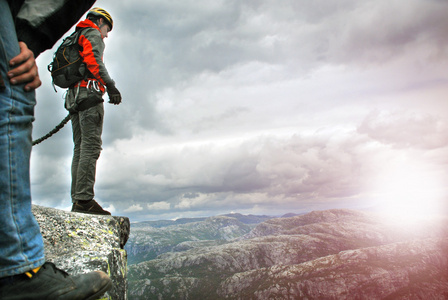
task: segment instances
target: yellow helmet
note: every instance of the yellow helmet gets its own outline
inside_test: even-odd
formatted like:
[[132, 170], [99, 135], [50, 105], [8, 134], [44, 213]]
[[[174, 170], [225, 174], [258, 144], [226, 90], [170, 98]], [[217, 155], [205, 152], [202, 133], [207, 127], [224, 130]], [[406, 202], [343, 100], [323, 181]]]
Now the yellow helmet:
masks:
[[113, 20], [111, 16], [106, 10], [96, 7], [94, 8], [93, 8], [88, 12], [87, 17], [91, 16], [102, 17], [110, 27], [111, 31], [112, 30], [113, 24]]

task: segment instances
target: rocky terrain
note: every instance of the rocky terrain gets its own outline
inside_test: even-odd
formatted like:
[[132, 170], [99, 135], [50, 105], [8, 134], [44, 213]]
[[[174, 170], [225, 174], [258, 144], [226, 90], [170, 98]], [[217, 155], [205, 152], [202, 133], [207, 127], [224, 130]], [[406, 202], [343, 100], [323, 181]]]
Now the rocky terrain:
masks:
[[[201, 244], [183, 248], [176, 244], [178, 252], [173, 249], [153, 259], [129, 267], [129, 299], [424, 299], [448, 299], [448, 223], [446, 219], [423, 220], [407, 223], [402, 220], [393, 220], [374, 214], [348, 210], [314, 211], [306, 215], [266, 220], [250, 230], [236, 220], [217, 218], [204, 221], [204, 230], [210, 228], [214, 236], [205, 236]], [[218, 236], [224, 240], [221, 244], [209, 241]], [[182, 243], [188, 242], [187, 236]]]
[[176, 251], [184, 251], [192, 248], [215, 245], [219, 245], [250, 232], [251, 228], [249, 225], [245, 224], [234, 218], [222, 216], [205, 219], [201, 221], [169, 226], [161, 228], [160, 225], [153, 227], [151, 222], [146, 222], [133, 224], [130, 238], [126, 246], [128, 254], [128, 263], [132, 264], [153, 259], [159, 255], [167, 252]]

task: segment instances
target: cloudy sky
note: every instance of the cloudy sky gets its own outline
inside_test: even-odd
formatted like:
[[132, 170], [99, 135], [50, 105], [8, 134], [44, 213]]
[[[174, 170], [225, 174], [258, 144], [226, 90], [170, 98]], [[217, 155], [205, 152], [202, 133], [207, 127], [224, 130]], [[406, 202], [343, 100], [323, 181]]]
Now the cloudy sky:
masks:
[[[404, 212], [440, 211], [448, 195], [448, 33], [448, 2], [443, 0], [280, 0], [251, 0], [227, 1], [183, 0], [114, 1], [98, 0], [96, 5], [108, 10], [114, 18], [114, 28], [106, 42], [104, 61], [122, 94], [124, 102], [118, 107], [106, 103], [102, 153], [98, 163], [95, 199], [114, 214], [129, 216], [132, 221], [215, 215], [232, 212], [275, 215], [332, 208], [381, 209]], [[72, 149], [70, 122], [57, 135], [32, 149], [32, 193], [35, 204], [70, 210], [70, 168]], [[46, 67], [51, 60], [54, 49], [41, 54], [38, 61], [43, 86], [38, 90], [34, 139], [44, 135], [66, 115], [63, 105], [63, 90], [54, 91]]]

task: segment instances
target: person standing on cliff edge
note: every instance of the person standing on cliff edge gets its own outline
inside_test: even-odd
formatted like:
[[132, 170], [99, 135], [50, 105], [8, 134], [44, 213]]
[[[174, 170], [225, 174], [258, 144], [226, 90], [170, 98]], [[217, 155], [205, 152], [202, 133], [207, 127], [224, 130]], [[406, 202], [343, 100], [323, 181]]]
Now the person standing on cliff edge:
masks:
[[121, 95], [110, 76], [102, 60], [105, 47], [104, 40], [113, 27], [113, 20], [111, 16], [106, 10], [96, 7], [88, 12], [86, 20], [80, 22], [76, 27], [76, 31], [80, 32], [78, 43], [80, 47], [80, 55], [87, 70], [86, 78], [70, 87], [67, 93], [65, 107], [70, 113], [73, 135], [74, 147], [71, 170], [72, 182], [71, 186], [72, 212], [76, 212], [103, 215], [110, 215], [111, 213], [103, 209], [94, 199], [94, 187], [97, 161], [100, 155], [102, 142], [101, 137], [102, 133], [104, 116], [103, 95], [107, 91], [109, 98], [109, 103], [116, 105], [120, 104], [122, 99]]
[[35, 91], [41, 84], [35, 60], [40, 53], [51, 48], [54, 44], [93, 4], [95, 0], [0, 0], [0, 173], [0, 300], [21, 299], [57, 299], [61, 300], [96, 299], [112, 287], [111, 279], [103, 272], [97, 271], [75, 276], [71, 276], [45, 260], [43, 239], [37, 222], [31, 210], [30, 173], [30, 157], [32, 145], [32, 123], [34, 119]]

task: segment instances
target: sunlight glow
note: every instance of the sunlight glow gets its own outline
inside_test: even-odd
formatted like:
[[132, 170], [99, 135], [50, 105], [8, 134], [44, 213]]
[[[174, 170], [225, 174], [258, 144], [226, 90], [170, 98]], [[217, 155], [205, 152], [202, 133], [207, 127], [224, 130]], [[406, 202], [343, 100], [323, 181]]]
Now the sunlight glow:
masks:
[[407, 160], [407, 163], [393, 166], [385, 167], [383, 171], [379, 174], [374, 186], [376, 209], [389, 215], [407, 222], [415, 222], [420, 219], [444, 213], [444, 203], [446, 199], [446, 189], [441, 180], [442, 176], [437, 174], [423, 165], [415, 162], [411, 164]]

